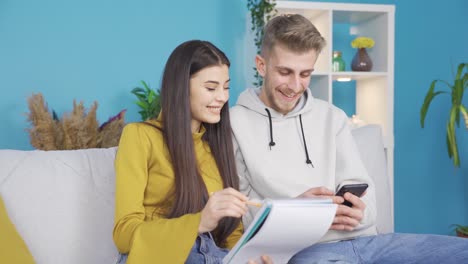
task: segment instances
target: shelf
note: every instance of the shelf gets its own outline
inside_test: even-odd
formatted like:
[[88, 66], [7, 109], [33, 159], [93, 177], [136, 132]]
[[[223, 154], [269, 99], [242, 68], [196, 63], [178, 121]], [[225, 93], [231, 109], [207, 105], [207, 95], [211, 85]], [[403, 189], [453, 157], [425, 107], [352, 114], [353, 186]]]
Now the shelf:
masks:
[[333, 22], [335, 23], [348, 24], [358, 24], [365, 23], [369, 21], [373, 20], [380, 16], [387, 14], [383, 12], [379, 13], [380, 12], [369, 12], [363, 11], [359, 12], [345, 11], [334, 11], [333, 14]]
[[339, 78], [345, 77], [349, 77], [353, 80], [367, 80], [375, 78], [387, 77], [389, 75], [385, 72], [333, 72], [332, 75], [332, 80], [335, 81]]
[[[357, 114], [366, 124], [376, 124], [381, 126], [387, 160], [387, 171], [390, 182], [393, 183], [394, 165], [393, 151], [394, 147], [394, 61], [395, 5], [344, 3], [332, 3], [301, 1], [286, 1], [276, 0], [276, 7], [278, 14], [297, 13], [302, 15], [311, 21], [325, 39], [327, 44], [320, 54], [314, 66], [315, 70], [311, 77], [310, 88], [314, 97], [324, 100], [341, 108], [349, 115]], [[342, 52], [345, 63], [348, 71], [357, 50], [352, 48], [350, 42], [358, 36], [364, 36], [372, 38], [375, 42], [374, 46], [367, 51], [373, 62], [372, 72], [356, 72], [352, 71], [332, 72], [332, 65], [333, 51], [337, 50]], [[337, 79], [343, 77], [351, 78], [351, 82], [338, 82]]]

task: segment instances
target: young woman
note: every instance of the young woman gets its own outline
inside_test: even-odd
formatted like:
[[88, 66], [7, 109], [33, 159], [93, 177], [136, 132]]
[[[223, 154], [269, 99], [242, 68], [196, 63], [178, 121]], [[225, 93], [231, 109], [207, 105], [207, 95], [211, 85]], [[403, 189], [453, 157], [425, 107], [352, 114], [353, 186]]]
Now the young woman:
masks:
[[[162, 110], [158, 117], [141, 123], [133, 123], [126, 126], [122, 134], [115, 162], [116, 174], [116, 207], [113, 237], [118, 250], [122, 253], [119, 263], [137, 264], [152, 263], [222, 263], [222, 259], [227, 253], [227, 248], [232, 248], [243, 232], [240, 217], [245, 214], [247, 197], [238, 192], [239, 184], [235, 166], [227, 101], [229, 96], [229, 61], [223, 52], [209, 42], [195, 40], [183, 43], [174, 50], [167, 61], [163, 75], [161, 89]], [[266, 263], [270, 262], [268, 258], [262, 258]]]

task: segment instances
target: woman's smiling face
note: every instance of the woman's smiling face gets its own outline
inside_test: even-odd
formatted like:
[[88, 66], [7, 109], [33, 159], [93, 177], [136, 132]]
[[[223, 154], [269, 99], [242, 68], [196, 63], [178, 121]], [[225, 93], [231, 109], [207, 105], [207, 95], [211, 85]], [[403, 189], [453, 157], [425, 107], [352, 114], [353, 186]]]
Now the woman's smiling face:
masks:
[[201, 123], [215, 123], [219, 122], [221, 117], [220, 113], [222, 108], [229, 99], [229, 69], [227, 65], [217, 65], [202, 69], [191, 76], [190, 81], [190, 106], [192, 118], [192, 133], [198, 132], [200, 128]]

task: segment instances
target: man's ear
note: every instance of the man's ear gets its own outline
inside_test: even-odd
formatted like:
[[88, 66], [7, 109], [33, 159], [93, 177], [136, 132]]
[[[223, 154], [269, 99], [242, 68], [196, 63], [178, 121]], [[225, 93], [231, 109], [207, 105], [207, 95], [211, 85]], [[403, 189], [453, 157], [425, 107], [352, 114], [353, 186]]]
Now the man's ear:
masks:
[[266, 64], [265, 59], [258, 54], [257, 54], [255, 58], [255, 62], [257, 70], [260, 76], [264, 77], [266, 72]]

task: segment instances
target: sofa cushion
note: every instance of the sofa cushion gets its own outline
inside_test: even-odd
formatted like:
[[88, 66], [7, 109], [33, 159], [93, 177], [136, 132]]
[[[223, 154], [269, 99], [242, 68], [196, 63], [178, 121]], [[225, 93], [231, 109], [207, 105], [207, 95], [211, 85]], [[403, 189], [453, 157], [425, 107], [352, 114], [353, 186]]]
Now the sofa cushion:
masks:
[[20, 263], [24, 264], [35, 263], [27, 247], [16, 230], [14, 225], [11, 222], [6, 211], [2, 198], [0, 196], [0, 254], [2, 263]]
[[114, 168], [113, 164], [116, 148], [97, 149], [62, 151], [28, 151], [0, 150], [0, 194], [3, 198], [10, 217], [29, 249], [37, 263], [115, 263], [118, 257], [118, 253], [112, 241], [112, 234], [114, 210]]

